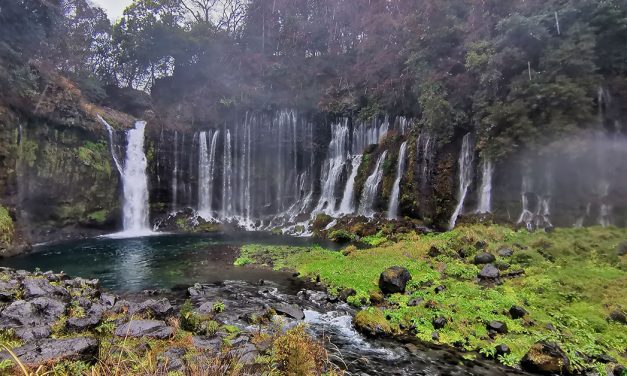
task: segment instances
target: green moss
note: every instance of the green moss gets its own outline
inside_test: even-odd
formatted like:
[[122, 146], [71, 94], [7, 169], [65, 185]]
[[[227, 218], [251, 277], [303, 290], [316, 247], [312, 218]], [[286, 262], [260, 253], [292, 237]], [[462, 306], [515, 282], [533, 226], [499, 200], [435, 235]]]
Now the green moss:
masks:
[[93, 212], [88, 215], [88, 219], [91, 221], [102, 224], [102, 223], [106, 222], [109, 212], [106, 210], [100, 210]]
[[105, 173], [108, 177], [111, 175], [111, 167], [108, 156], [109, 154], [107, 144], [102, 141], [95, 143], [91, 142], [87, 142], [77, 150], [77, 156], [81, 163], [99, 172]]
[[32, 168], [34, 166], [37, 159], [38, 144], [34, 141], [30, 140], [22, 140], [20, 157], [22, 161]]
[[362, 332], [372, 335], [389, 335], [394, 333], [395, 331], [390, 323], [386, 318], [384, 313], [382, 310], [375, 308], [368, 308], [356, 313], [353, 322], [356, 328]]
[[0, 248], [6, 247], [10, 245], [13, 240], [15, 228], [14, 227], [13, 221], [7, 209], [0, 205]]
[[[545, 340], [556, 342], [566, 351], [576, 370], [588, 366], [595, 366], [585, 356], [607, 354], [619, 360], [627, 342], [627, 333], [622, 325], [606, 319], [611, 310], [627, 308], [627, 256], [618, 256], [617, 247], [627, 236], [627, 229], [607, 228], [556, 229], [553, 233], [518, 231], [500, 226], [471, 225], [461, 227], [449, 232], [425, 235], [407, 234], [397, 243], [388, 242], [373, 248], [344, 254], [315, 247], [273, 247], [249, 245], [242, 248], [242, 256], [278, 269], [285, 268], [292, 269], [312, 278], [319, 276], [333, 291], [351, 287], [357, 291], [354, 301], [370, 301], [371, 293], [378, 291], [378, 277], [388, 266], [399, 265], [406, 267], [412, 275], [405, 295], [395, 294], [388, 298], [387, 309], [381, 312], [369, 310], [360, 314], [362, 321], [369, 322], [374, 313], [379, 320], [382, 314], [390, 326], [416, 327], [416, 336], [425, 341], [432, 341], [433, 318], [446, 317], [447, 325], [439, 331], [439, 342], [474, 351], [493, 352], [496, 342], [508, 345], [513, 352], [502, 360], [508, 364], [519, 361], [535, 342]], [[488, 242], [487, 250], [495, 255], [502, 246], [514, 249], [514, 257], [498, 258], [498, 262], [511, 264], [509, 270], [525, 269], [525, 276], [503, 280], [502, 284], [486, 288], [475, 281], [479, 268], [456, 255], [460, 248], [472, 249], [478, 240]], [[486, 323], [493, 320], [504, 321], [510, 332], [492, 339], [487, 334]], [[529, 313], [526, 318], [513, 320], [507, 312], [512, 305], [522, 305]], [[422, 298], [425, 302], [412, 307], [407, 304], [411, 298]], [[442, 251], [437, 257], [427, 256], [432, 245]], [[433, 287], [443, 284], [447, 289], [437, 294]]]
[[371, 246], [378, 246], [384, 243], [388, 240], [386, 236], [384, 236], [382, 231], [379, 231], [377, 234], [365, 237], [361, 239], [362, 242]]
[[340, 230], [335, 230], [331, 232], [328, 236], [329, 239], [335, 242], [349, 242], [354, 240], [355, 239], [355, 235], [345, 230], [339, 229]]

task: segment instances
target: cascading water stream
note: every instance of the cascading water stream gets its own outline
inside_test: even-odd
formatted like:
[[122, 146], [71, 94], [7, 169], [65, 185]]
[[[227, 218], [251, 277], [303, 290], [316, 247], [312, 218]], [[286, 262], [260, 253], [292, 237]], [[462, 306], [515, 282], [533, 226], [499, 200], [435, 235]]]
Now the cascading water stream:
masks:
[[332, 124], [332, 138], [329, 145], [327, 159], [323, 167], [322, 178], [322, 191], [317, 207], [313, 210], [313, 215], [322, 212], [330, 215], [335, 213], [336, 199], [335, 194], [336, 188], [338, 183], [347, 158], [347, 152], [346, 148], [348, 133], [348, 121], [346, 120], [341, 124]]
[[222, 199], [222, 214], [223, 218], [229, 219], [232, 215], [233, 208], [232, 203], [233, 198], [232, 183], [232, 176], [233, 172], [232, 167], [232, 158], [231, 135], [230, 130], [227, 129], [225, 133], [223, 164], [223, 176], [222, 180], [223, 184]]
[[178, 139], [178, 132], [175, 131], [174, 138], [174, 159], [173, 164], [174, 162], [172, 173], [172, 204], [171, 202], [173, 212], [176, 212], [177, 208], [178, 182], [179, 164]]
[[353, 214], [355, 211], [355, 206], [354, 187], [356, 178], [360, 167], [362, 162], [363, 157], [361, 154], [352, 157], [352, 168], [351, 173], [347, 181], [341, 203], [339, 212], [344, 215]]
[[533, 229], [532, 228], [533, 220], [534, 215], [529, 208], [529, 202], [528, 195], [532, 192], [533, 184], [529, 173], [525, 173], [522, 179], [521, 202], [522, 210], [518, 220], [516, 224], [520, 224], [524, 223], [529, 230]]
[[493, 163], [488, 159], [484, 159], [482, 165], [482, 181], [481, 186], [479, 192], [479, 203], [476, 212], [482, 214], [487, 213], [491, 213], [492, 209], [491, 208], [492, 181], [494, 170]]
[[400, 192], [400, 184], [405, 168], [405, 160], [406, 154], [407, 142], [403, 142], [400, 148], [399, 153], [397, 171], [396, 177], [391, 195], [388, 211], [387, 219], [397, 219], [398, 215], [399, 200]]
[[126, 132], [127, 138], [126, 156], [124, 166], [120, 163], [115, 153], [112, 127], [103, 119], [99, 116], [99, 120], [105, 125], [109, 134], [111, 152], [117, 169], [121, 177], [123, 189], [123, 231], [116, 234], [110, 235], [110, 237], [121, 238], [146, 236], [153, 234], [149, 226], [149, 212], [148, 181], [146, 173], [147, 161], [144, 149], [144, 137], [146, 122], [142, 121], [136, 121], [135, 128]]
[[474, 158], [474, 153], [471, 140], [471, 134], [469, 133], [464, 136], [459, 159], [459, 179], [458, 202], [449, 223], [449, 229], [453, 229], [459, 216], [463, 210], [464, 204], [468, 190], [472, 181], [472, 166]]
[[[205, 220], [213, 219], [212, 207], [213, 195], [213, 179], [215, 167], [215, 151], [219, 130], [214, 133], [200, 132], [199, 137], [199, 160], [198, 183], [198, 214]], [[208, 140], [211, 139], [210, 147], [208, 147]]]
[[364, 185], [359, 207], [359, 214], [367, 217], [371, 217], [375, 214], [373, 207], [383, 175], [383, 164], [387, 156], [387, 151], [384, 151], [378, 159], [374, 171], [367, 179]]

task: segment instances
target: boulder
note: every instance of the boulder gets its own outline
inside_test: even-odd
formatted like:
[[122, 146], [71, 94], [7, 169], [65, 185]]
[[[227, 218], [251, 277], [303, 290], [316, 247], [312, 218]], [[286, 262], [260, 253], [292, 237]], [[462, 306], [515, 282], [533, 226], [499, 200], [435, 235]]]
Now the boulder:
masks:
[[495, 347], [495, 354], [497, 357], [511, 353], [511, 352], [510, 348], [506, 345], [504, 344], [500, 344]]
[[626, 254], [627, 254], [627, 241], [623, 241], [623, 242], [619, 244], [616, 248], [616, 253], [617, 251], [618, 256], [622, 256]]
[[410, 299], [408, 303], [407, 302], [407, 306], [414, 307], [412, 306], [417, 306], [424, 301], [424, 300], [425, 299], [417, 297], [419, 298], [414, 298]]
[[142, 314], [147, 314], [157, 319], [164, 319], [170, 316], [174, 313], [174, 309], [168, 300], [169, 299], [163, 298], [165, 299], [157, 300], [151, 299], [143, 302], [138, 305], [132, 306], [129, 310], [129, 315]]
[[568, 374], [570, 363], [566, 353], [556, 344], [542, 341], [534, 344], [521, 361], [520, 364], [523, 370], [543, 374]]
[[523, 307], [517, 306], [512, 306], [509, 311], [510, 315], [513, 319], [517, 319], [522, 318], [528, 313]]
[[379, 287], [384, 294], [404, 293], [406, 286], [407, 282], [412, 278], [409, 272], [406, 268], [398, 266], [394, 266], [387, 269], [381, 273], [379, 280]]
[[47, 325], [51, 325], [57, 321], [66, 311], [66, 304], [57, 300], [45, 297], [41, 297], [28, 301], [20, 300], [12, 303], [4, 309], [0, 317], [4, 326], [14, 326], [31, 327]]
[[84, 317], [72, 317], [67, 320], [66, 325], [66, 330], [76, 332], [81, 332], [90, 329], [95, 328], [102, 320], [103, 313], [98, 311], [87, 311]]
[[447, 322], [446, 318], [442, 317], [437, 317], [439, 318], [435, 318], [432, 322], [434, 328], [436, 329], [440, 329], [444, 328]]
[[431, 246], [429, 251], [428, 254], [431, 257], [436, 257], [441, 254], [441, 251], [435, 246]]
[[480, 250], [485, 249], [488, 245], [489, 244], [485, 241], [478, 241], [475, 243], [475, 247]]
[[340, 293], [338, 295], [338, 299], [341, 301], [347, 301], [348, 298], [352, 296], [354, 296], [358, 293], [354, 290], [355, 289], [350, 288], [340, 291]]
[[286, 316], [293, 318], [297, 320], [302, 320], [306, 317], [302, 309], [296, 305], [294, 305], [283, 303], [279, 303], [272, 307], [278, 314]]
[[152, 320], [136, 320], [124, 324], [116, 328], [115, 335], [121, 337], [135, 337], [133, 338], [145, 337], [157, 339], [166, 339], [171, 337], [174, 333], [174, 329], [166, 325], [166, 323], [162, 321]]
[[495, 261], [496, 259], [494, 255], [490, 253], [484, 252], [477, 254], [474, 259], [474, 263], [480, 265], [485, 264], [489, 264]]
[[510, 248], [503, 248], [499, 250], [498, 250], [497, 254], [501, 257], [510, 257], [513, 255], [514, 251]]
[[208, 351], [214, 353], [218, 353], [222, 346], [223, 342], [223, 338], [220, 336], [207, 337], [201, 336], [192, 336], [192, 342], [195, 348], [202, 350]]
[[446, 290], [446, 286], [442, 285], [440, 285], [438, 286], [434, 289], [434, 291], [437, 295], [438, 294]]
[[[79, 337], [81, 338], [57, 339], [45, 339], [32, 342], [17, 348], [12, 349], [13, 352], [25, 366], [34, 367], [44, 364], [56, 363], [63, 360], [70, 361], [81, 361], [90, 364], [95, 363], [99, 350], [99, 342], [93, 338]], [[0, 354], [0, 360], [13, 359], [7, 351], [3, 351]]]
[[158, 365], [158, 369], [165, 369], [167, 373], [181, 371], [185, 369], [185, 364], [183, 358], [186, 354], [186, 350], [182, 348], [171, 348], [160, 354], [159, 359]]
[[115, 295], [110, 294], [106, 293], [102, 293], [100, 296], [100, 303], [107, 308], [112, 308], [115, 304], [117, 299]]
[[495, 332], [499, 334], [505, 334], [509, 331], [508, 330], [506, 323], [499, 321], [491, 321], [487, 324], [486, 328], [490, 331]]
[[29, 327], [23, 327], [15, 329], [15, 335], [19, 338], [25, 342], [30, 342], [34, 340], [48, 338], [51, 334], [51, 326], [45, 326]]
[[609, 320], [617, 322], [623, 324], [627, 324], [627, 317], [625, 313], [619, 310], [615, 310], [611, 312], [609, 316]]
[[498, 268], [497, 268], [492, 264], [486, 264], [479, 273], [478, 275], [480, 279], [485, 280], [494, 280], [500, 277], [500, 272]]
[[24, 297], [28, 300], [33, 298], [42, 297], [46, 297], [64, 299], [69, 299], [69, 293], [64, 289], [60, 287], [51, 285], [47, 279], [41, 278], [27, 278], [23, 281]]

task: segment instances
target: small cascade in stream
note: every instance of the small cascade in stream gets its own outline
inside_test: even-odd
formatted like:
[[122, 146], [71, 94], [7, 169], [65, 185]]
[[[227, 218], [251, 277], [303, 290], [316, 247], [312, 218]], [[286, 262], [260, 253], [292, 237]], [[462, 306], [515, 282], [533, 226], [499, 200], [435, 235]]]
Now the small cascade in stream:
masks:
[[516, 224], [520, 224], [524, 223], [526, 225], [527, 229], [532, 230], [533, 226], [533, 214], [529, 207], [529, 195], [531, 194], [533, 187], [533, 183], [529, 174], [530, 173], [525, 173], [522, 179], [521, 202], [522, 209], [521, 214]]
[[223, 185], [222, 196], [222, 214], [223, 218], [228, 219], [232, 216], [233, 206], [232, 176], [233, 172], [232, 165], [232, 158], [231, 135], [230, 130], [227, 129], [225, 133], [223, 161], [223, 174], [222, 181]]
[[351, 173], [347, 181], [341, 203], [339, 212], [344, 215], [353, 214], [355, 211], [355, 203], [354, 190], [355, 180], [357, 176], [359, 168], [361, 165], [363, 156], [361, 154], [352, 157], [351, 169]]
[[342, 123], [332, 124], [332, 138], [330, 142], [327, 154], [327, 158], [323, 167], [321, 180], [322, 184], [321, 196], [317, 205], [313, 212], [315, 214], [322, 212], [330, 215], [335, 213], [336, 202], [336, 198], [335, 194], [340, 177], [346, 160], [348, 155], [347, 147], [348, 133], [348, 121], [346, 118]]
[[120, 175], [123, 189], [123, 232], [111, 235], [111, 237], [136, 237], [149, 235], [154, 233], [150, 230], [149, 217], [149, 212], [148, 181], [146, 173], [147, 161], [144, 149], [144, 134], [146, 122], [142, 121], [136, 121], [135, 128], [126, 132], [127, 139], [126, 156], [124, 166], [120, 163], [115, 153], [113, 133], [112, 127], [103, 119], [99, 117], [100, 121], [106, 126], [109, 135], [111, 154]]
[[453, 229], [460, 214], [462, 214], [465, 200], [473, 177], [472, 170], [472, 166], [474, 158], [474, 152], [471, 140], [471, 134], [469, 133], [464, 136], [459, 159], [459, 178], [458, 203], [449, 222], [449, 229]]
[[403, 142], [400, 148], [399, 153], [397, 171], [396, 177], [391, 195], [388, 211], [387, 219], [397, 219], [398, 215], [399, 200], [400, 192], [400, 184], [405, 168], [405, 162], [407, 142]]
[[383, 164], [387, 155], [387, 151], [384, 151], [378, 159], [373, 173], [368, 177], [364, 185], [359, 207], [359, 214], [368, 217], [372, 217], [375, 213], [373, 208], [375, 201], [383, 175]]
[[479, 203], [476, 212], [480, 214], [491, 213], [492, 209], [491, 208], [492, 181], [494, 170], [492, 161], [488, 159], [484, 159], [482, 165], [482, 179], [481, 186], [479, 192]]

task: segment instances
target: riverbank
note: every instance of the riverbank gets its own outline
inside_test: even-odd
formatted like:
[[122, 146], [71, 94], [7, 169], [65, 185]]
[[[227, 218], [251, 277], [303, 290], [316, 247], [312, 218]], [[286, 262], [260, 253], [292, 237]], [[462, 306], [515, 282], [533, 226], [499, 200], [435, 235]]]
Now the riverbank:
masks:
[[[446, 233], [422, 235], [412, 234], [403, 235], [397, 242], [385, 242], [367, 250], [348, 245], [341, 252], [329, 251], [319, 247], [296, 247], [249, 245], [243, 247], [237, 265], [263, 264], [276, 269], [289, 269], [323, 282], [329, 289], [355, 306], [366, 308], [356, 314], [354, 323], [364, 333], [376, 336], [410, 334], [424, 341], [450, 345], [468, 352], [468, 357], [482, 356], [494, 358], [506, 365], [537, 372], [580, 373], [593, 369], [603, 374], [622, 374], [626, 363], [627, 335], [625, 328], [625, 311], [627, 307], [627, 233], [626, 229], [608, 228], [557, 229], [548, 233], [541, 231], [531, 233], [500, 226], [467, 225]], [[379, 281], [382, 272], [392, 266], [402, 266], [412, 276], [401, 293], [383, 294]]]

